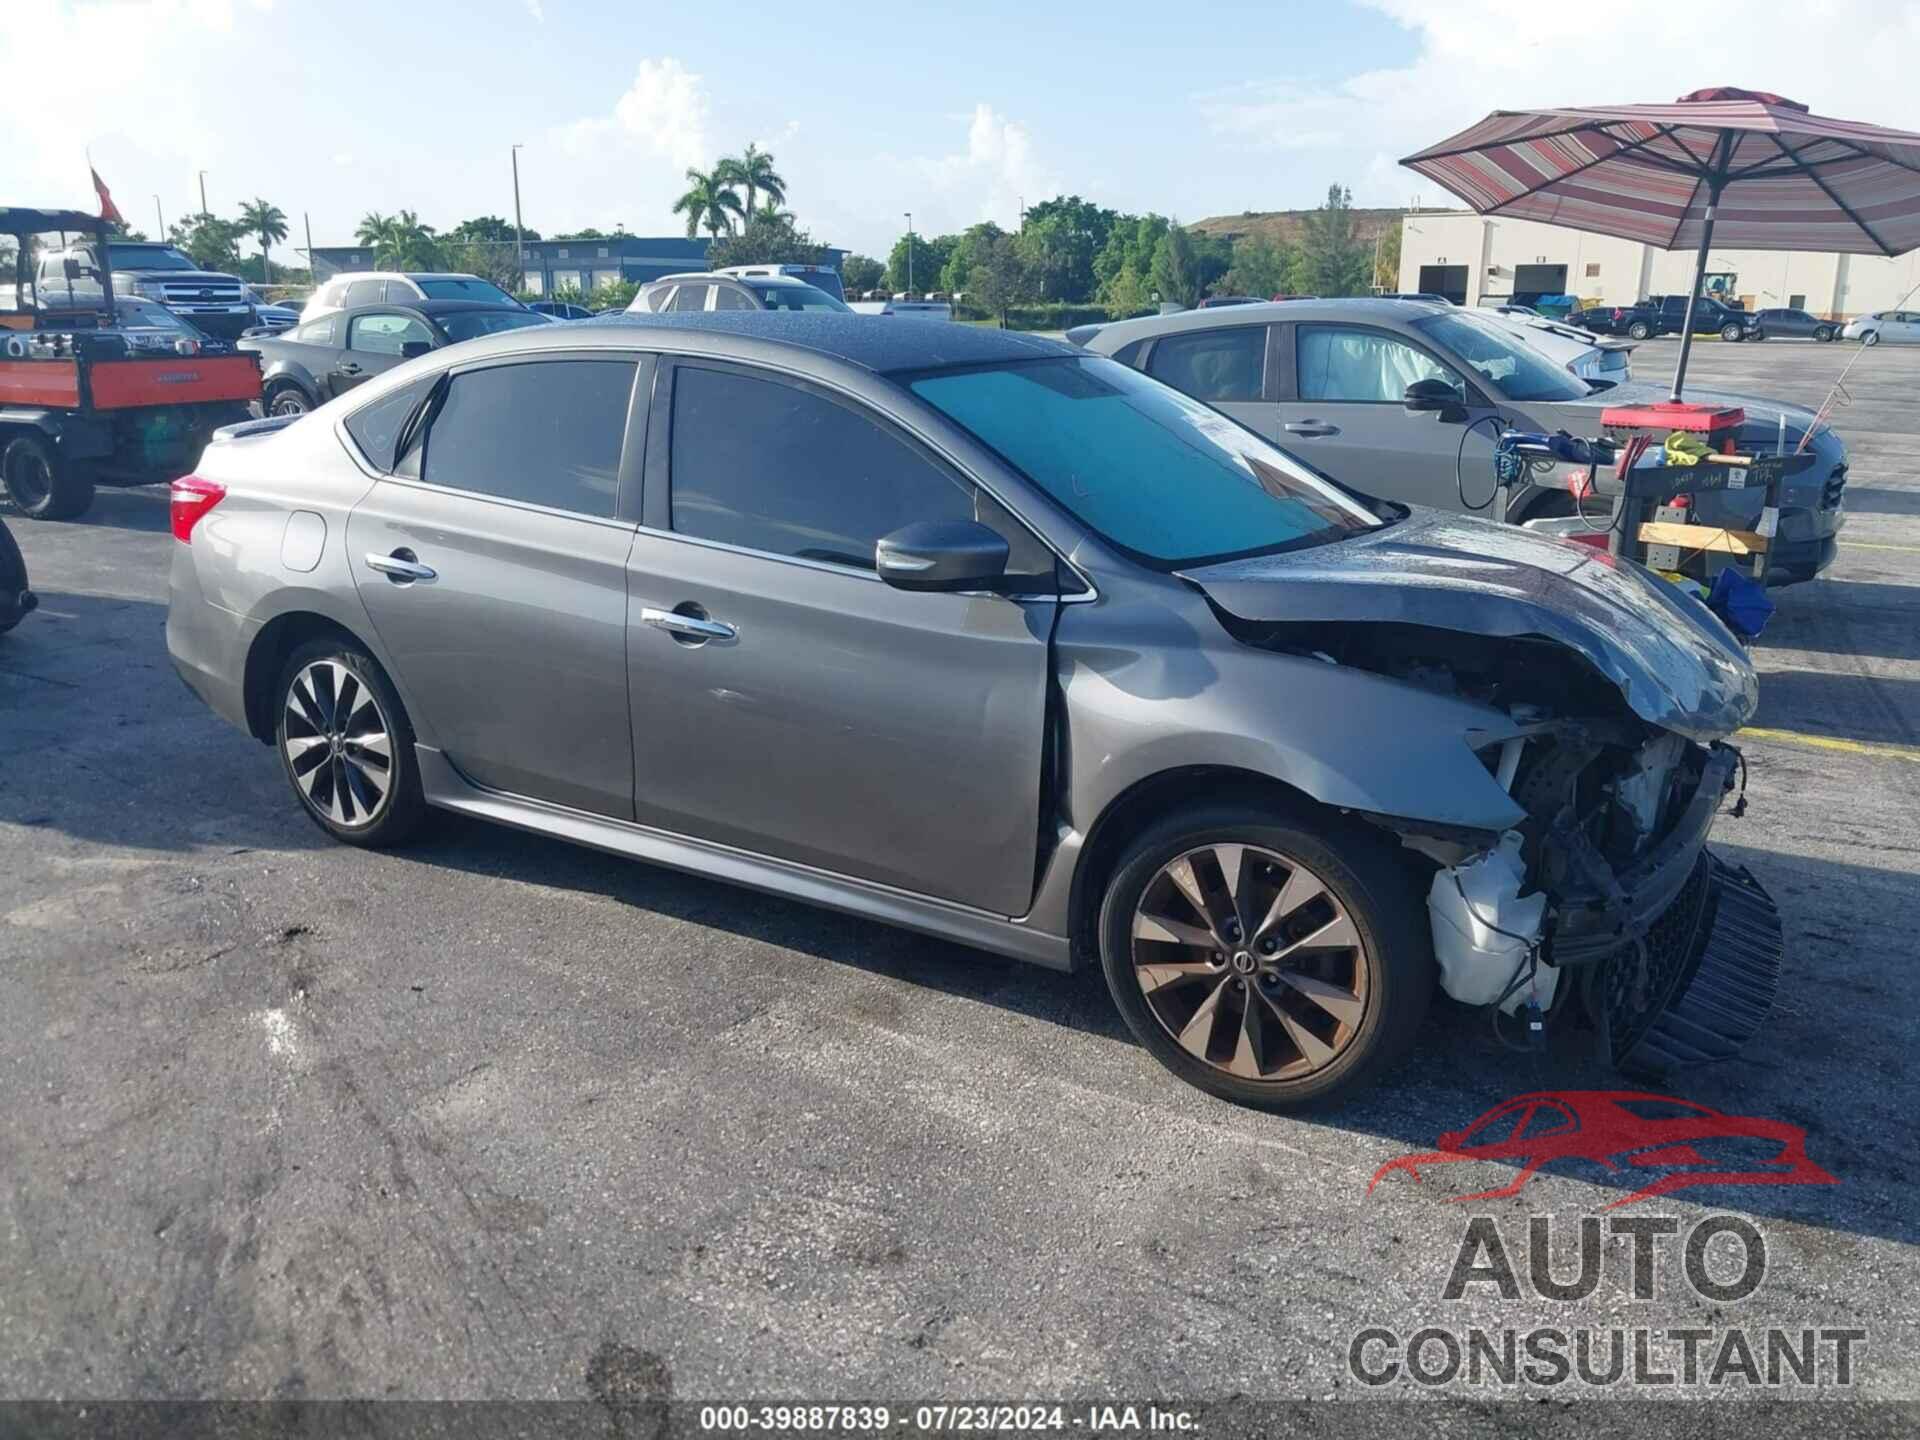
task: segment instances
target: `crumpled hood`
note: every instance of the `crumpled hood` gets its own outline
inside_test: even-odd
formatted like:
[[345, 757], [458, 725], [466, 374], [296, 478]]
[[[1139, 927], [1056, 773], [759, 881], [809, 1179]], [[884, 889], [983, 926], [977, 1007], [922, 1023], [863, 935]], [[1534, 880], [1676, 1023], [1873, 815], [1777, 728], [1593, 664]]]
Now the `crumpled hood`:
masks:
[[1407, 520], [1354, 540], [1183, 571], [1221, 610], [1247, 621], [1402, 623], [1495, 637], [1539, 637], [1566, 645], [1617, 686], [1633, 712], [1647, 722], [1699, 740], [1718, 739], [1745, 724], [1758, 704], [1757, 680], [1747, 659], [1716, 616], [1642, 567], [1582, 544], [1476, 519], [1416, 508]]

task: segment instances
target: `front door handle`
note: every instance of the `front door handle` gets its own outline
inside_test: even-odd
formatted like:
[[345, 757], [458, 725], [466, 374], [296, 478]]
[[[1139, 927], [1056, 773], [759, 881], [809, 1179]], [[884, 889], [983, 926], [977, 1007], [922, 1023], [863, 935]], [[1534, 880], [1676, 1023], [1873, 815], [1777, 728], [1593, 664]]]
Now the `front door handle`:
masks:
[[701, 642], [712, 640], [730, 641], [738, 637], [735, 626], [700, 615], [692, 615], [646, 607], [639, 612], [642, 623], [665, 631], [674, 637]]
[[388, 555], [369, 553], [365, 556], [365, 562], [371, 569], [385, 574], [396, 583], [435, 579], [438, 573], [429, 566], [418, 562], [417, 557], [409, 550], [401, 548]]
[[347, 375], [357, 375], [363, 373], [361, 365], [351, 362], [341, 362], [336, 368], [339, 373]]
[[1286, 433], [1309, 438], [1333, 436], [1339, 433], [1339, 427], [1330, 423], [1314, 419], [1288, 422], [1283, 427]]

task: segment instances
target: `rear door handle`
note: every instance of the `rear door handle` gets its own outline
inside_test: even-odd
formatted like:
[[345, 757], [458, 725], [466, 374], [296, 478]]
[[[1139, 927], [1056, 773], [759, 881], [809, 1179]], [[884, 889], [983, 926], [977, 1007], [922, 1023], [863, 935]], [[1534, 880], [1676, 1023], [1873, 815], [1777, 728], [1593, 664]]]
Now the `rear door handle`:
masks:
[[369, 553], [365, 556], [366, 564], [372, 569], [386, 575], [397, 583], [435, 579], [438, 573], [430, 567], [419, 562], [412, 552], [403, 548], [388, 555]]
[[350, 375], [356, 375], [362, 373], [362, 367], [356, 363], [343, 361], [336, 367], [339, 373]]
[[640, 613], [641, 623], [663, 630], [676, 637], [701, 641], [712, 640], [733, 640], [738, 636], [736, 627], [721, 621], [649, 607], [644, 607]]
[[1339, 427], [1331, 423], [1310, 419], [1300, 421], [1286, 422], [1283, 428], [1289, 434], [1312, 438], [1332, 436], [1340, 433]]

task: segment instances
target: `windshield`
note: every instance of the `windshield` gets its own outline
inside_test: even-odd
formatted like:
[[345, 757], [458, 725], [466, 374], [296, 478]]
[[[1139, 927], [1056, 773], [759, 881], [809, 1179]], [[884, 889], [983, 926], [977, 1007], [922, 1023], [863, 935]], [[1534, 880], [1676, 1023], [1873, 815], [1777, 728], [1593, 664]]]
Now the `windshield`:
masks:
[[111, 263], [115, 269], [155, 271], [196, 271], [198, 267], [193, 260], [173, 247], [110, 245], [108, 251]]
[[848, 312], [849, 307], [833, 296], [809, 284], [774, 284], [761, 281], [748, 280], [743, 282], [758, 296], [765, 307], [771, 310], [817, 310]]
[[436, 317], [441, 328], [454, 343], [504, 331], [536, 325], [544, 326], [552, 322], [546, 317], [526, 310], [502, 311], [461, 311]]
[[1112, 360], [1088, 357], [1051, 359], [907, 377], [908, 387], [997, 452], [1090, 529], [1142, 562], [1166, 569], [1333, 541], [1377, 527], [1385, 521], [1283, 452], [1209, 407]]
[[124, 327], [157, 328], [193, 333], [198, 333], [161, 305], [146, 300], [116, 297], [115, 304], [118, 323]]
[[465, 299], [515, 303], [510, 296], [493, 284], [476, 278], [442, 278], [438, 279], [423, 279], [416, 282], [426, 299]]
[[1413, 321], [1413, 327], [1461, 364], [1473, 370], [1496, 392], [1512, 401], [1555, 401], [1581, 399], [1589, 393], [1585, 384], [1515, 336], [1483, 318], [1450, 310]]

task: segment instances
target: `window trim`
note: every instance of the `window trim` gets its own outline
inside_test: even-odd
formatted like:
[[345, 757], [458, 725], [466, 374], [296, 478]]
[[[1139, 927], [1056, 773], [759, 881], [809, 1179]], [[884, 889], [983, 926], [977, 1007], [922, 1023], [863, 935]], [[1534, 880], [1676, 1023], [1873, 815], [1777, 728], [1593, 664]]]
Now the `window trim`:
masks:
[[1401, 344], [1425, 356], [1435, 364], [1460, 377], [1466, 408], [1497, 408], [1485, 395], [1473, 377], [1463, 373], [1461, 364], [1439, 357], [1432, 347], [1408, 335], [1384, 327], [1339, 321], [1312, 320], [1288, 322], [1285, 328], [1291, 332], [1287, 338], [1289, 403], [1312, 405], [1358, 405], [1402, 407], [1402, 400], [1366, 400], [1306, 398], [1299, 394], [1297, 359], [1298, 332], [1306, 327], [1354, 331], [1378, 336]]
[[[409, 417], [405, 448], [396, 454], [392, 471], [380, 471], [367, 460], [344, 426], [364, 406], [357, 404], [335, 424], [335, 433], [357, 465], [378, 482], [399, 484], [470, 501], [497, 505], [631, 531], [637, 527], [629, 512], [638, 508], [628, 497], [642, 493], [641, 469], [646, 456], [650, 397], [660, 358], [653, 352], [623, 349], [571, 349], [477, 358], [452, 365], [439, 372], [416, 411]], [[416, 474], [400, 473], [405, 460], [417, 453], [422, 438], [437, 419], [437, 413], [422, 418], [422, 408], [439, 407], [453, 381], [463, 374], [524, 364], [581, 360], [634, 365], [636, 374], [629, 395], [612, 513], [604, 516], [431, 482]]]
[[[676, 375], [680, 368], [711, 369], [806, 390], [873, 423], [915, 451], [960, 486], [979, 489], [1015, 520], [1055, 561], [1055, 589], [1030, 593], [956, 592], [969, 595], [986, 594], [1015, 601], [1048, 600], [1058, 603], [1087, 603], [1100, 598], [1092, 579], [1026, 518], [1018, 505], [1009, 502], [1002, 490], [986, 482], [937, 444], [858, 394], [815, 377], [775, 366], [698, 353], [662, 352], [652, 392], [652, 408], [659, 421], [648, 426], [639, 530], [647, 534], [780, 563], [815, 569], [885, 584], [876, 570], [755, 549], [674, 530], [671, 524], [671, 457], [673, 401]], [[1077, 582], [1079, 590], [1065, 588]]]

